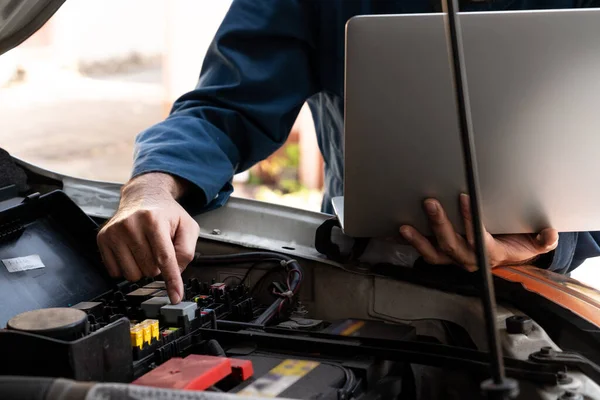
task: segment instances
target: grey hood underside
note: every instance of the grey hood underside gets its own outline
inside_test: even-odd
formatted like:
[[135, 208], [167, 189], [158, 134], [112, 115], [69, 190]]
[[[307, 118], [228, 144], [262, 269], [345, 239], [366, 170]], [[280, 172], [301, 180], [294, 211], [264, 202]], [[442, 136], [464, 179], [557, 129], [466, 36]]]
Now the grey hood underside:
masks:
[[66, 0], [0, 0], [0, 55], [5, 53], [23, 42], [44, 25], [60, 7]]

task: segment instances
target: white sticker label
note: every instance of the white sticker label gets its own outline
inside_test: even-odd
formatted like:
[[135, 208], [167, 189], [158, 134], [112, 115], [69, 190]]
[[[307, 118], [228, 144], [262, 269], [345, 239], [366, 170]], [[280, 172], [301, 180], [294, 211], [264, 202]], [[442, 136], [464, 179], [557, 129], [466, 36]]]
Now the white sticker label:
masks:
[[2, 263], [6, 266], [7, 270], [11, 273], [29, 270], [43, 268], [45, 267], [40, 258], [39, 255], [30, 255], [30, 256], [7, 259], [2, 260]]

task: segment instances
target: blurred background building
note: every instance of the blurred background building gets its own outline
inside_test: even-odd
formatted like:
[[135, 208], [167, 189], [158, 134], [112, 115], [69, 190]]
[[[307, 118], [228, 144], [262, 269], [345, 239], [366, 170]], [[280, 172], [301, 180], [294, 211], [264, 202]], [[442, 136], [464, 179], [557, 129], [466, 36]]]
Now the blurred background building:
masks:
[[[84, 0], [69, 0], [43, 28], [27, 41], [0, 59], [0, 118], [2, 125], [0, 132], [0, 145], [16, 156], [46, 168], [70, 175], [98, 180], [124, 182], [129, 178], [132, 163], [133, 141], [136, 134], [167, 116], [173, 102], [182, 94], [194, 88], [206, 51], [232, 0]], [[235, 178], [235, 195], [315, 210], [320, 208], [323, 165], [317, 145], [310, 110], [304, 106], [285, 146], [267, 160]]]

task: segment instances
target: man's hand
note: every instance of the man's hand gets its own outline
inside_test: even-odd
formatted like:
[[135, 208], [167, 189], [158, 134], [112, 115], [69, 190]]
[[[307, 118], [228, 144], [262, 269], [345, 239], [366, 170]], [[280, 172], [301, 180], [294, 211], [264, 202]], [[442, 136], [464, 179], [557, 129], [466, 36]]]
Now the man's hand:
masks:
[[[466, 237], [457, 234], [447, 217], [440, 203], [434, 199], [427, 199], [423, 204], [437, 243], [437, 247], [429, 240], [412, 227], [403, 225], [400, 229], [401, 235], [421, 254], [424, 260], [430, 264], [456, 264], [470, 271], [477, 270], [472, 220], [469, 199], [467, 195], [460, 195], [461, 213], [464, 221]], [[499, 235], [495, 237], [485, 231], [485, 243], [491, 268], [505, 265], [522, 265], [533, 261], [538, 257], [557, 248], [559, 236], [557, 231], [553, 229], [546, 229], [536, 235], [531, 234]]]
[[149, 173], [133, 179], [123, 187], [119, 208], [114, 216], [99, 232], [97, 240], [103, 260], [111, 276], [116, 277], [123, 276], [130, 281], [137, 281], [144, 276], [153, 277], [161, 273], [165, 281], [169, 297], [173, 304], [179, 303], [183, 296], [183, 285], [181, 273], [193, 259], [199, 232], [199, 226], [183, 208], [175, 201], [183, 194], [185, 187], [184, 182], [167, 174], [157, 173]]

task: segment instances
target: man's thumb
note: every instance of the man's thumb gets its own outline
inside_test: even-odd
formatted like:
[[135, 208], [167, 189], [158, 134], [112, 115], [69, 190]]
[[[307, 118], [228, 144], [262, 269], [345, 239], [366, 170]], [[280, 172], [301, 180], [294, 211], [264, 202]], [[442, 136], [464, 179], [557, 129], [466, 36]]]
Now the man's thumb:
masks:
[[558, 232], [554, 229], [545, 229], [537, 235], [535, 239], [536, 243], [536, 247], [541, 251], [548, 252], [554, 250], [558, 246], [559, 236]]

